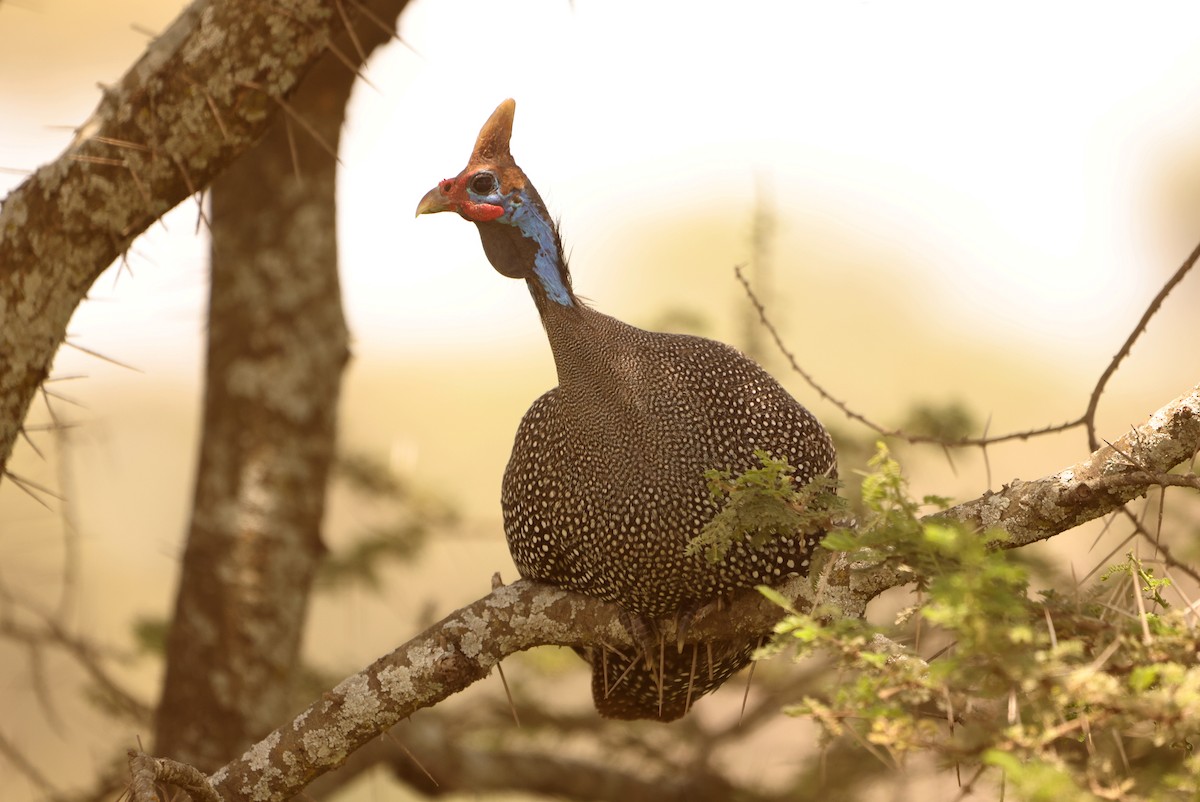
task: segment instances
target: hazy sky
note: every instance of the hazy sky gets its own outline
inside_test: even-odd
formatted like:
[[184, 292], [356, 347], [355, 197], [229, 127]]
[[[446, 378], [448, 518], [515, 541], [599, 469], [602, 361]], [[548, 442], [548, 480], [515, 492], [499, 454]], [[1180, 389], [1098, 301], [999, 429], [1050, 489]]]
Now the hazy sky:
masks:
[[[1066, 349], [1111, 351], [1114, 342], [1092, 343], [1097, 326], [1123, 329], [1198, 233], [1174, 222], [1166, 185], [1175, 161], [1189, 157], [1200, 117], [1200, 5], [1187, 2], [1153, 4], [889, 2], [748, 2], [736, 4], [567, 0], [426, 2], [413, 3], [400, 28], [409, 48], [396, 44], [378, 54], [355, 96], [343, 148], [342, 236], [348, 313], [360, 349], [411, 351], [538, 337], [520, 288], [490, 273], [470, 228], [449, 216], [413, 220], [412, 209], [427, 188], [463, 167], [477, 128], [501, 98], [518, 98], [513, 151], [563, 222], [579, 289], [609, 311], [671, 305], [671, 285], [655, 283], [653, 298], [638, 297], [644, 283], [613, 265], [630, 257], [621, 244], [668, 221], [731, 230], [728, 249], [683, 240], [653, 269], [668, 273], [673, 262], [723, 278], [717, 294], [735, 292], [727, 269], [749, 256], [745, 241], [757, 185], [766, 187], [779, 222], [776, 267], [782, 285], [802, 294], [831, 241], [879, 255], [880, 264], [861, 264], [864, 282], [896, 285], [905, 300], [1000, 340], [1034, 345], [1050, 337]], [[25, 170], [54, 157], [96, 103], [96, 83], [115, 81], [146, 44], [144, 29], [162, 30], [179, 3], [6, 0], [0, 12], [0, 167]], [[134, 245], [134, 280], [104, 276], [71, 327], [81, 343], [147, 364], [195, 363], [204, 319], [204, 240], [194, 235], [196, 211], [187, 205]], [[0, 192], [22, 177], [0, 172]]]

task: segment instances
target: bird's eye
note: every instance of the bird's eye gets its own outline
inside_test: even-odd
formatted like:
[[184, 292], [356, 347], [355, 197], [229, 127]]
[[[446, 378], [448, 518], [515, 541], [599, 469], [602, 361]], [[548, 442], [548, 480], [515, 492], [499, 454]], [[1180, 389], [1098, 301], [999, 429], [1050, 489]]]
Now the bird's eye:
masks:
[[478, 174], [471, 179], [470, 188], [473, 192], [479, 195], [489, 195], [494, 192], [497, 186], [496, 178], [490, 173], [483, 172]]

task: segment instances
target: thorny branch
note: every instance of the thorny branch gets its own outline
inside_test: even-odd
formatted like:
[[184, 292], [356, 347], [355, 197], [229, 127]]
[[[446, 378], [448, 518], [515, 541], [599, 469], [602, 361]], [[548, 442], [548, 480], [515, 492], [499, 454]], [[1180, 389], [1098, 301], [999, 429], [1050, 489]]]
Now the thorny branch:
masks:
[[[261, 5], [230, 0], [195, 0], [114, 87], [108, 87], [94, 115], [82, 125], [62, 157], [40, 168], [6, 198], [0, 208], [0, 352], [6, 356], [0, 367], [0, 477], [6, 476], [9, 457], [33, 397], [46, 379], [55, 353], [64, 339], [67, 322], [95, 279], [149, 226], [180, 201], [206, 186], [225, 166], [257, 140], [308, 68], [323, 55], [330, 40], [343, 26], [333, 0], [279, 0]], [[244, 76], [254, 76], [255, 90], [245, 85]]]
[[[1134, 528], [1134, 532], [1142, 537], [1161, 557], [1166, 566], [1178, 570], [1191, 578], [1196, 583], [1200, 584], [1200, 571], [1178, 559], [1170, 548], [1157, 537], [1151, 533], [1137, 516], [1127, 508], [1122, 508], [1121, 512], [1130, 521]], [[1173, 474], [1168, 474], [1173, 478], [1186, 479], [1184, 478], [1197, 479], [1194, 475], [1187, 477], [1181, 477]], [[1178, 583], [1173, 583], [1178, 593], [1179, 591]], [[1190, 602], [1186, 602], [1190, 608], [1195, 609]]]
[[[149, 718], [150, 710], [147, 705], [119, 684], [104, 665], [105, 661], [115, 656], [115, 652], [67, 630], [57, 617], [14, 595], [0, 584], [0, 636], [9, 641], [22, 644], [33, 653], [46, 648], [59, 649], [74, 659], [112, 706], [126, 716], [134, 720], [143, 721]], [[40, 620], [40, 626], [31, 626], [16, 620], [14, 614], [20, 612]]]
[[[613, 604], [520, 579], [457, 611], [328, 692], [292, 722], [281, 727], [210, 777], [214, 789], [225, 800], [279, 800], [291, 797], [315, 777], [339, 765], [352, 752], [415, 711], [429, 707], [485, 677], [504, 657], [539, 645], [588, 646], [633, 646]], [[979, 527], [1004, 527], [1010, 534], [1009, 548], [1046, 539], [1110, 512], [1162, 482], [1172, 468], [1190, 459], [1200, 446], [1200, 390], [1199, 386], [1168, 404], [1123, 437], [1058, 473], [1009, 486], [938, 514]], [[778, 589], [802, 608], [820, 603], [850, 616], [863, 616], [867, 603], [887, 589], [907, 583], [909, 577], [885, 566], [859, 571], [847, 556], [839, 556], [822, 572], [815, 597], [808, 578], [797, 577]], [[769, 632], [780, 610], [755, 592], [745, 592], [720, 613], [700, 612], [682, 637], [684, 644]], [[679, 633], [664, 631], [669, 641]], [[1187, 476], [1189, 488], [1197, 477]]]
[[53, 792], [53, 785], [24, 754], [24, 753], [0, 731], [0, 756], [2, 756], [44, 793]]
[[1085, 423], [1087, 428], [1089, 448], [1094, 451], [1099, 448], [1099, 442], [1096, 435], [1095, 416], [1100, 397], [1107, 383], [1125, 357], [1130, 353], [1135, 342], [1145, 330], [1151, 320], [1171, 292], [1182, 280], [1200, 257], [1200, 244], [1198, 244], [1151, 301], [1142, 316], [1117, 353], [1110, 362], [1098, 380], [1089, 399], [1087, 409], [1079, 422]]
[[1152, 300], [1122, 346], [1103, 371], [1089, 397], [1086, 410], [1080, 417], [1064, 423], [998, 435], [986, 435], [948, 440], [934, 436], [910, 434], [902, 430], [885, 427], [855, 410], [832, 394], [801, 366], [769, 318], [764, 303], [759, 299], [740, 265], [734, 267], [735, 275], [779, 352], [783, 355], [791, 370], [801, 377], [820, 397], [837, 407], [844, 415], [885, 437], [894, 437], [913, 444], [934, 444], [944, 447], [979, 447], [985, 449], [990, 445], [1013, 440], [1026, 440], [1033, 437], [1065, 431], [1082, 426], [1086, 428], [1090, 450], [1096, 451], [1099, 447], [1096, 433], [1095, 418], [1100, 398], [1107, 383], [1174, 288], [1179, 284], [1200, 258], [1200, 244], [1198, 244]]

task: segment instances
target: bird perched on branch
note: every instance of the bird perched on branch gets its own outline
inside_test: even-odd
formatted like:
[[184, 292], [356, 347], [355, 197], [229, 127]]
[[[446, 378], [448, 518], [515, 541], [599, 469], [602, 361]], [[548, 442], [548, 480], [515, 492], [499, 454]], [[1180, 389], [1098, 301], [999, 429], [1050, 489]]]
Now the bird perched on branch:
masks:
[[[790, 462], [798, 483], [836, 474], [834, 447], [825, 429], [763, 369], [729, 346], [704, 338], [642, 330], [595, 311], [575, 296], [557, 227], [534, 187], [509, 153], [515, 102], [503, 101], [482, 128], [465, 170], [441, 182], [421, 199], [416, 214], [451, 211], [476, 224], [487, 258], [501, 275], [525, 280], [542, 320], [554, 356], [559, 384], [536, 400], [521, 421], [502, 487], [504, 527], [512, 556], [521, 575], [619, 604], [633, 633], [645, 644], [665, 618], [685, 618], [737, 589], [778, 582], [807, 569], [816, 534], [779, 532], [766, 543], [736, 542], [719, 562], [688, 551], [688, 544], [719, 511], [704, 477], [712, 469], [740, 472], [757, 467], [756, 450]], [[748, 662], [759, 639], [707, 643], [685, 648], [663, 644], [660, 636], [656, 649], [646, 645], [635, 655], [600, 646], [580, 653], [593, 665], [593, 697], [600, 713], [611, 718], [674, 720]]]

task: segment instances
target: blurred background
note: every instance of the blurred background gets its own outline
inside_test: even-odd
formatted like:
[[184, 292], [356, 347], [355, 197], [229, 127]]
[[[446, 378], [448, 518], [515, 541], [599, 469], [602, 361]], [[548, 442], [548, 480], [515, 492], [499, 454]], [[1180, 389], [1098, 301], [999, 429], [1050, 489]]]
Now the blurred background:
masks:
[[[340, 241], [344, 298], [354, 345], [341, 410], [342, 449], [370, 456], [458, 513], [454, 534], [426, 544], [419, 572], [397, 568], [379, 592], [361, 590], [313, 603], [307, 653], [317, 666], [340, 675], [357, 669], [416, 632], [418, 626], [486, 593], [493, 570], [515, 579], [500, 527], [498, 489], [516, 425], [529, 403], [555, 383], [553, 364], [526, 289], [490, 270], [471, 227], [450, 214], [413, 220], [424, 191], [463, 168], [481, 122], [507, 96], [518, 100], [512, 151], [561, 222], [577, 292], [603, 311], [640, 326], [704, 333], [751, 350], [830, 427], [867, 443], [871, 437], [803, 384], [757, 328], [732, 268], [746, 263], [772, 319], [802, 366], [850, 406], [887, 425], [903, 424], [916, 405], [960, 405], [993, 434], [1078, 418], [1094, 383], [1153, 297], [1200, 237], [1200, 6], [1183, 2], [1156, 5], [752, 2], [728, 5], [610, 0], [415, 1], [400, 18], [401, 39], [376, 53], [355, 90], [340, 151]], [[43, 445], [47, 460], [21, 445], [12, 469], [65, 497], [39, 504], [9, 482], [0, 485], [0, 576], [10, 586], [55, 604], [69, 584], [73, 619], [83, 632], [127, 647], [133, 619], [170, 612], [193, 482], [205, 340], [207, 239], [194, 202], [182, 204], [134, 244], [125, 270], [109, 269], [77, 313], [55, 366], [54, 413], [74, 425]], [[186, 4], [161, 0], [3, 0], [0, 4], [0, 197], [61, 151], [100, 97]], [[112, 754], [114, 731], [79, 694], [83, 681], [67, 663], [41, 666], [62, 726], [37, 700], [24, 651], [9, 650], [0, 664], [0, 730], [67, 785], [84, 782]], [[1172, 295], [1102, 398], [1099, 435], [1111, 439], [1196, 383], [1200, 370], [1195, 325], [1200, 283], [1191, 279]], [[1071, 464], [1087, 452], [1081, 429], [1063, 435], [994, 447], [986, 465], [978, 452], [902, 449], [915, 489], [968, 499], [1015, 477], [1034, 478]], [[1059, 564], [1084, 575], [1103, 556], [1092, 531], [1055, 540]], [[343, 492], [331, 500], [326, 537], [332, 544], [374, 514]], [[0, 757], [4, 799], [35, 799], [37, 789]], [[143, 659], [120, 670], [154, 699], [158, 664]], [[745, 771], [767, 772], [788, 753], [763, 751]], [[464, 694], [504, 696], [491, 679]], [[30, 423], [46, 423], [50, 414], [40, 400]], [[66, 530], [77, 535], [78, 553], [64, 548]], [[139, 734], [120, 732], [122, 749]]]

